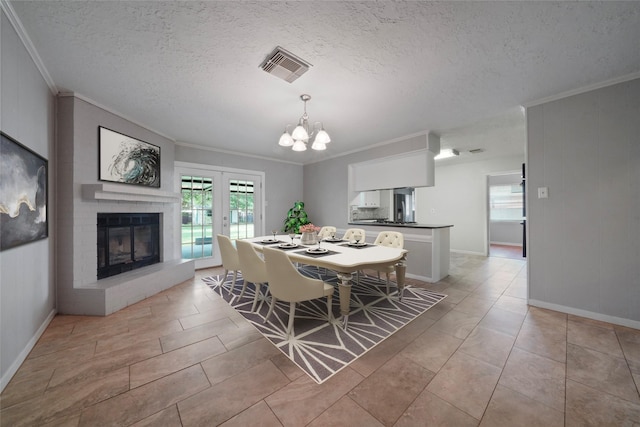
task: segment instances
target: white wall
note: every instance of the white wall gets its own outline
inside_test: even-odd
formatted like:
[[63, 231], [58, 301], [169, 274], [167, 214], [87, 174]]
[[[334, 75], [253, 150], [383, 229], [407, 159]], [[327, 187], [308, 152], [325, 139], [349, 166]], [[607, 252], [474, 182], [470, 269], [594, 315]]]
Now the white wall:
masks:
[[0, 391], [4, 388], [35, 343], [55, 312], [55, 291], [53, 253], [55, 234], [53, 225], [56, 221], [54, 176], [56, 172], [54, 153], [54, 126], [55, 108], [54, 97], [8, 19], [3, 10], [1, 16], [0, 78], [1, 100], [0, 128], [5, 133], [48, 160], [49, 184], [48, 210], [49, 238], [0, 252]]
[[[527, 108], [528, 138], [527, 208], [528, 212], [529, 303], [535, 305], [640, 328], [640, 78], [631, 81]], [[537, 199], [537, 187], [548, 187], [549, 199]]]
[[518, 170], [525, 159], [521, 156], [509, 156], [480, 161], [442, 166], [436, 161], [435, 187], [416, 188], [416, 219], [417, 223], [434, 224], [451, 224], [455, 225], [450, 229], [451, 243], [451, 250], [461, 252], [487, 255], [487, 176], [495, 173]]

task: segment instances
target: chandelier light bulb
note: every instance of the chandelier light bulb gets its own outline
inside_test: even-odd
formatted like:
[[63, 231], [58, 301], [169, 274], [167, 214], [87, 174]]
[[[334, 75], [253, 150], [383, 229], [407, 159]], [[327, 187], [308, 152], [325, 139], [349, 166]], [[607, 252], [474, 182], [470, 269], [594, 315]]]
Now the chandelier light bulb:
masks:
[[321, 150], [326, 150], [326, 146], [325, 143], [319, 142], [316, 136], [316, 140], [313, 143], [311, 148], [314, 150], [323, 151]]
[[308, 133], [302, 125], [298, 125], [294, 130], [291, 136], [294, 140], [297, 140], [308, 141], [309, 137]]
[[293, 151], [306, 151], [307, 149], [307, 147], [304, 141], [300, 140], [296, 140], [293, 145], [292, 148]]
[[321, 129], [317, 134], [315, 138], [315, 142], [318, 142], [324, 145], [331, 142], [331, 140], [327, 132], [323, 129]]
[[285, 130], [285, 131], [280, 138], [279, 143], [280, 146], [286, 147], [290, 147], [294, 145], [294, 141], [290, 134]]

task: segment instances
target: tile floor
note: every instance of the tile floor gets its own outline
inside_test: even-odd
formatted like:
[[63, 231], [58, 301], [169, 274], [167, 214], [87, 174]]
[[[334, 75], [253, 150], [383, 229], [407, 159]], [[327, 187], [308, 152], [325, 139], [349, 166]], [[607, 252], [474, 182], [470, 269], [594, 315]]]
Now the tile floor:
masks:
[[196, 278], [107, 317], [57, 316], [0, 397], [0, 425], [5, 426], [152, 426], [222, 425], [227, 426], [518, 426], [640, 426], [640, 331], [526, 306], [526, 264], [520, 260], [452, 254], [451, 276], [436, 284], [419, 284], [450, 295], [446, 299], [322, 385], [317, 385], [278, 351], [202, 283], [200, 277], [221, 273], [220, 268], [197, 271]]

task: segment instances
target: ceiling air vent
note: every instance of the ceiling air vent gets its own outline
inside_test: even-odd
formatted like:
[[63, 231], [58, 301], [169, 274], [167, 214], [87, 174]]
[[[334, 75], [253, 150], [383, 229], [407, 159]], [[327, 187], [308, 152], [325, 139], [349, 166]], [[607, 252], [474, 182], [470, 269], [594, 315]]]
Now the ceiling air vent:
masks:
[[485, 150], [481, 148], [477, 148], [475, 149], [471, 149], [470, 148], [469, 153], [474, 154], [482, 153]]
[[260, 66], [266, 72], [284, 80], [290, 83], [294, 81], [307, 71], [311, 65], [298, 57], [278, 46], [266, 58]]

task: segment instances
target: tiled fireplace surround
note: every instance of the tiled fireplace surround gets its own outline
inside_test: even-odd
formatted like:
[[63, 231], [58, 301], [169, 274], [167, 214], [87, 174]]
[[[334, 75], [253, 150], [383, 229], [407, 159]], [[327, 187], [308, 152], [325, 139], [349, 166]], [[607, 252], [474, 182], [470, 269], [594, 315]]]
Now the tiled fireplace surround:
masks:
[[[75, 198], [73, 221], [67, 223], [66, 240], [71, 236], [70, 247], [58, 251], [59, 265], [63, 270], [58, 272], [58, 312], [66, 314], [91, 315], [107, 315], [193, 277], [194, 273], [194, 261], [176, 258], [175, 239], [179, 237], [174, 225], [174, 219], [179, 211], [180, 194], [122, 184], [100, 183], [102, 184], [79, 184], [81, 196]], [[152, 265], [97, 281], [97, 212], [161, 213], [161, 263]]]

